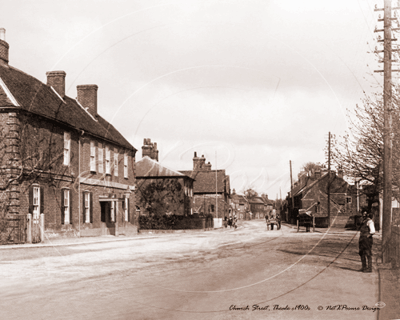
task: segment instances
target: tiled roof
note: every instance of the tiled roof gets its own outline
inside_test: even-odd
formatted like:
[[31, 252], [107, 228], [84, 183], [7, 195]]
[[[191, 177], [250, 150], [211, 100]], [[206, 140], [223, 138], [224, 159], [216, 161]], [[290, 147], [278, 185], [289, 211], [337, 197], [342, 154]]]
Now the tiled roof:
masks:
[[254, 198], [250, 198], [249, 201], [248, 199], [249, 203], [254, 204], [264, 204], [264, 201], [259, 197], [252, 197]]
[[157, 161], [153, 160], [147, 156], [136, 162], [136, 178], [153, 177], [185, 177], [187, 176], [179, 172], [165, 167], [159, 164]]
[[113, 126], [100, 116], [97, 116], [97, 122], [78, 104], [76, 100], [65, 96], [63, 101], [59, 97], [51, 87], [43, 83], [37, 79], [15, 68], [5, 65], [0, 65], [0, 78], [6, 86], [19, 105], [15, 106], [11, 104], [9, 99], [5, 99], [3, 90], [0, 89], [0, 107], [9, 107], [20, 108], [24, 110], [59, 122], [67, 126], [73, 127], [79, 130], [84, 130], [85, 132], [104, 139], [131, 150], [136, 150]]
[[[216, 193], [216, 186], [217, 188], [217, 193], [225, 193], [225, 184], [229, 176], [225, 175], [225, 170], [217, 170], [217, 174], [215, 170], [188, 170], [184, 171], [179, 171], [186, 175], [195, 179], [193, 186], [193, 193]], [[227, 189], [226, 192], [230, 192]]]

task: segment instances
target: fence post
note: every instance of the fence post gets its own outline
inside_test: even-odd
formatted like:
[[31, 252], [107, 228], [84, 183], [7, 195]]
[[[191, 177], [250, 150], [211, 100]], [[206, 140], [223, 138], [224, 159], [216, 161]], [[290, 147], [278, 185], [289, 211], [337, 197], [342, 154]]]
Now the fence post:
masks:
[[42, 212], [40, 215], [39, 225], [40, 229], [40, 240], [43, 241], [45, 240], [45, 236], [44, 227], [45, 227], [44, 220], [44, 215]]
[[299, 219], [297, 219], [297, 232], [299, 232]]
[[27, 227], [26, 242], [28, 243], [32, 243], [32, 214], [28, 213], [30, 214], [27, 214]]

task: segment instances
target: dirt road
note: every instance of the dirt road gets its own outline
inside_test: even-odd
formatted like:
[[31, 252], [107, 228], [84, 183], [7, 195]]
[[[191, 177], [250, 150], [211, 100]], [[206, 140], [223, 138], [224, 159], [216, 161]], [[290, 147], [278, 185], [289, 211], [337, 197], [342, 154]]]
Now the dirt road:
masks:
[[229, 229], [189, 234], [170, 234], [149, 238], [138, 238], [132, 240], [79, 245], [18, 249], [1, 249], [0, 254], [1, 291], [0, 296], [1, 319], [266, 319], [377, 319], [377, 311], [375, 305], [378, 301], [378, 273], [367, 274], [359, 272], [360, 264], [357, 252], [357, 237], [353, 231], [342, 232], [330, 230], [326, 233], [296, 233], [294, 229], [284, 226], [281, 230], [267, 231], [263, 220], [242, 223], [237, 230]]

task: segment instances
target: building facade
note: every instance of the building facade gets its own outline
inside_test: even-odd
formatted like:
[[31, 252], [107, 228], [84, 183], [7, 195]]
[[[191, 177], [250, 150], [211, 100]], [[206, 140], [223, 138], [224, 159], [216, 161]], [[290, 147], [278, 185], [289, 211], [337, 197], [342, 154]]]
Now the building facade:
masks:
[[158, 163], [158, 152], [156, 143], [152, 143], [150, 139], [144, 139], [144, 144], [142, 147], [142, 159], [136, 163], [137, 198], [137, 205], [140, 209], [140, 214], [148, 215], [149, 214], [161, 215], [166, 214], [185, 215], [185, 216], [193, 214], [192, 206], [193, 196], [193, 179], [184, 174], [166, 167]]
[[230, 183], [229, 176], [225, 174], [225, 170], [212, 170], [210, 162], [206, 163], [206, 160], [204, 156], [198, 157], [195, 151], [193, 161], [193, 170], [185, 170], [180, 172], [194, 179], [193, 186], [193, 211], [201, 215], [212, 214], [216, 218], [223, 218], [229, 215], [230, 206], [229, 202], [230, 190]]
[[[77, 100], [65, 95], [65, 83], [66, 73], [62, 71], [47, 72], [47, 84], [9, 65], [8, 56], [9, 44], [0, 38], [0, 125], [1, 129], [0, 150], [0, 184], [1, 214], [4, 219], [29, 218], [26, 222], [32, 225], [32, 238], [34, 242], [43, 241], [42, 237], [48, 238], [64, 236], [91, 236], [105, 234], [136, 233], [135, 198], [135, 149], [114, 127], [97, 113], [97, 85], [82, 85], [77, 87]], [[44, 227], [44, 233], [40, 234], [40, 225]]]

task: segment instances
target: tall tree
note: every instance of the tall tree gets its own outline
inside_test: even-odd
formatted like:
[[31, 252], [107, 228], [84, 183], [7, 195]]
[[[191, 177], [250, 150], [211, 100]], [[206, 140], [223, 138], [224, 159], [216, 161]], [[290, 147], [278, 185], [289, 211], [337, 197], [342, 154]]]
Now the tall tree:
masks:
[[321, 169], [321, 164], [312, 162], [307, 162], [302, 166], [302, 170], [304, 170], [307, 174], [310, 177], [314, 175], [315, 171]]
[[[337, 140], [333, 139], [332, 152], [332, 159], [335, 164], [343, 169], [345, 175], [354, 179], [366, 182], [372, 186], [369, 191], [376, 195], [382, 190], [383, 166], [383, 138], [384, 124], [383, 119], [384, 113], [382, 95], [375, 95], [372, 97], [365, 97], [362, 104], [355, 107], [353, 115], [349, 110], [347, 115], [349, 126], [349, 131], [342, 137]], [[392, 160], [393, 175], [392, 180], [394, 185], [400, 186], [399, 180], [400, 166], [399, 167], [400, 154], [399, 149], [400, 145], [399, 122], [399, 107], [397, 91], [394, 89], [393, 100], [393, 130], [392, 134], [393, 148]], [[398, 192], [393, 194], [398, 198]]]
[[259, 196], [258, 195], [258, 193], [254, 190], [255, 189], [249, 188], [247, 189], [243, 192], [246, 198], [249, 199], [255, 197]]

